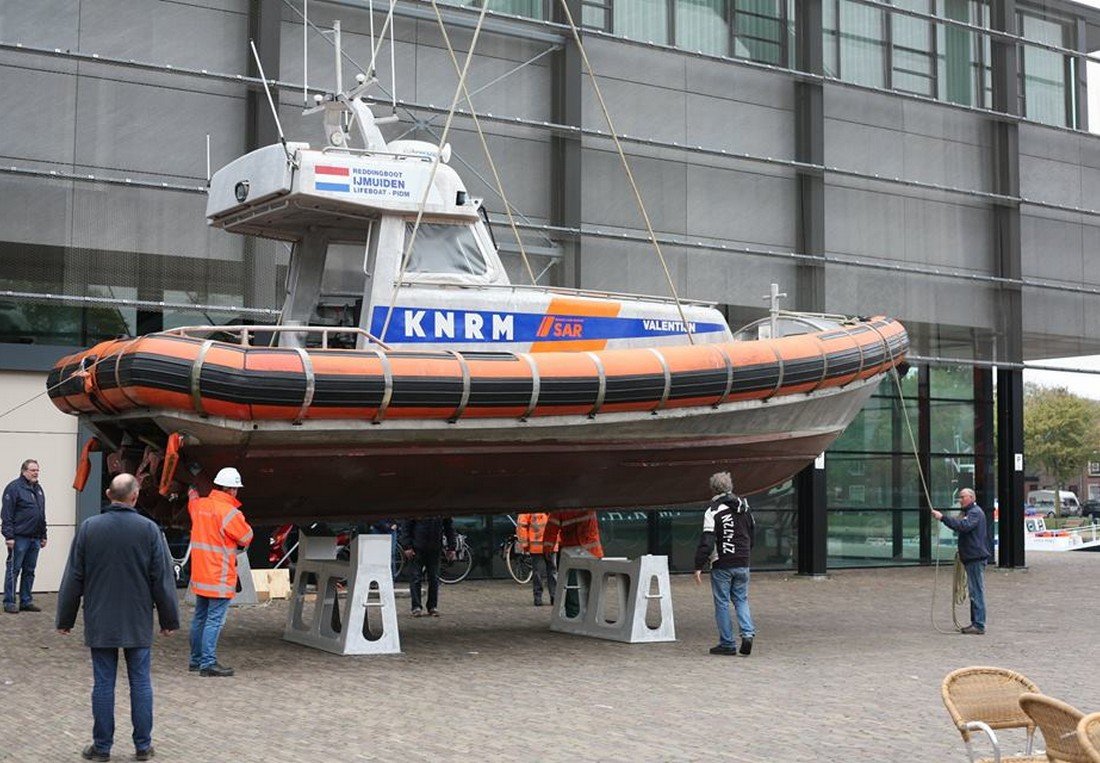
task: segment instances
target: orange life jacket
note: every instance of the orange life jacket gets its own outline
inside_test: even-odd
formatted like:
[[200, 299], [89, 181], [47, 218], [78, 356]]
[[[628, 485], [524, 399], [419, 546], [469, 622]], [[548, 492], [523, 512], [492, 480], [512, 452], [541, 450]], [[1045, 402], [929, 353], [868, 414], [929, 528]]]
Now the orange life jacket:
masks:
[[596, 512], [589, 510], [560, 511], [550, 515], [547, 522], [543, 538], [543, 543], [557, 543], [561, 549], [572, 548], [580, 548], [601, 559], [604, 554], [600, 539], [599, 526]]
[[549, 515], [545, 513], [525, 513], [518, 516], [517, 525], [517, 538], [523, 551], [530, 554], [540, 555], [557, 552], [557, 543], [544, 541], [544, 535]]
[[253, 539], [253, 532], [240, 510], [240, 502], [228, 493], [215, 489], [206, 497], [194, 497], [188, 504], [191, 521], [191, 589], [195, 594], [209, 598], [233, 598], [236, 592], [237, 578], [236, 568], [238, 547], [247, 547]]

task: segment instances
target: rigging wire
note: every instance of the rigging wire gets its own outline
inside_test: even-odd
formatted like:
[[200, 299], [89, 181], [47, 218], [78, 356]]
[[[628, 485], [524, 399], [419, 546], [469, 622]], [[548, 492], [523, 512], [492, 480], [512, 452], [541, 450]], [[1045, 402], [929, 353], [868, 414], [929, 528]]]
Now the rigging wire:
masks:
[[[954, 563], [953, 589], [952, 602], [952, 619], [955, 630], [946, 630], [937, 624], [935, 614], [936, 596], [940, 566], [940, 535], [937, 531], [935, 548], [933, 549], [934, 567], [932, 594], [930, 609], [930, 624], [937, 633], [946, 634], [957, 633], [960, 629], [956, 608], [966, 602], [967, 594], [967, 581], [965, 569], [956, 553]], [[907, 408], [899, 374], [895, 365], [891, 371], [898, 391], [898, 400], [906, 426], [913, 452], [924, 496], [928, 507], [933, 507], [933, 503]]]
[[561, 0], [561, 5], [570, 28], [575, 43], [582, 58], [624, 169], [631, 187], [651, 241], [656, 251], [672, 295], [675, 301], [690, 344], [694, 344], [694, 336], [685, 314], [670, 272], [632, 172], [602, 93], [573, 17], [566, 0]]
[[[533, 285], [537, 282], [512, 212], [511, 204], [505, 193], [501, 179], [489, 148], [468, 88], [463, 81], [461, 87], [482, 147], [497, 187], [497, 191], [503, 201], [510, 227], [515, 237], [521, 258]], [[460, 73], [460, 67], [439, 9], [436, 0], [430, 0], [445, 44], [456, 74]]]

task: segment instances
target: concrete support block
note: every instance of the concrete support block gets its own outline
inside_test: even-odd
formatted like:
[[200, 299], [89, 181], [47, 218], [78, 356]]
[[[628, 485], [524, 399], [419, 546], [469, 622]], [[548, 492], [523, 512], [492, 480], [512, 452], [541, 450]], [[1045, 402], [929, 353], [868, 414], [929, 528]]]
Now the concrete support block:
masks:
[[[391, 567], [391, 538], [387, 535], [360, 535], [352, 540], [349, 561], [336, 560], [335, 539], [303, 535], [300, 542], [296, 576], [291, 593], [287, 622], [283, 638], [288, 641], [342, 655], [401, 653]], [[312, 612], [306, 617], [306, 606], [312, 604]]]
[[567, 549], [561, 553], [554, 609], [550, 627], [553, 631], [631, 643], [676, 641], [667, 556], [644, 555], [634, 560], [622, 558], [596, 558], [583, 552]]

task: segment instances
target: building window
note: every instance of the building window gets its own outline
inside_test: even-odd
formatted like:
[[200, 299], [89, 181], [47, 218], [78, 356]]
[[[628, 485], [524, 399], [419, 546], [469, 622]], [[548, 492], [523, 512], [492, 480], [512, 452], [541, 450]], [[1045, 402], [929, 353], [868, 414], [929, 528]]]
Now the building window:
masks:
[[1088, 463], [1087, 472], [1089, 477], [1100, 477], [1100, 461], [1090, 461]]
[[729, 55], [729, 41], [730, 37], [728, 0], [675, 0], [675, 23], [677, 47], [709, 54], [724, 56]]
[[[823, 7], [824, 68], [826, 74], [853, 83], [907, 92], [969, 106], [989, 107], [991, 103], [990, 44], [988, 35], [913, 15], [891, 12], [853, 0], [825, 0]], [[893, 0], [898, 8], [989, 28], [989, 0]]]
[[[937, 49], [938, 99], [962, 105], [988, 108], [992, 105], [991, 49], [989, 36], [947, 24], [938, 24], [937, 29]], [[989, 3], [970, 0], [941, 0], [937, 4], [937, 14], [946, 18], [988, 28], [989, 24]]]
[[[891, 88], [930, 97], [936, 97], [935, 37], [932, 22], [901, 14], [891, 14], [890, 23]], [[932, 0], [895, 0], [894, 4], [902, 8], [923, 13], [932, 13]]]
[[[1071, 84], [1074, 80], [1075, 60], [1071, 57], [1038, 47], [1024, 44], [1019, 59], [1020, 100], [1020, 113], [1025, 117], [1047, 124], [1073, 127], [1077, 126], [1075, 91]], [[1063, 47], [1069, 47], [1069, 23], [1020, 12], [1017, 17], [1020, 34], [1028, 39]]]
[[734, 57], [782, 66], [785, 61], [784, 49], [785, 39], [785, 3], [781, 0], [734, 0]]
[[582, 0], [583, 25], [633, 39], [662, 44], [671, 43], [680, 48], [720, 56], [731, 56], [776, 65], [785, 65], [791, 29], [789, 0]]
[[885, 65], [884, 44], [885, 38], [884, 13], [876, 8], [847, 0], [840, 0], [839, 11], [839, 76], [846, 81], [880, 88], [885, 86]]
[[620, 0], [613, 3], [613, 23], [612, 32], [617, 35], [658, 44], [668, 44], [670, 40], [669, 33], [669, 6], [666, 0]]

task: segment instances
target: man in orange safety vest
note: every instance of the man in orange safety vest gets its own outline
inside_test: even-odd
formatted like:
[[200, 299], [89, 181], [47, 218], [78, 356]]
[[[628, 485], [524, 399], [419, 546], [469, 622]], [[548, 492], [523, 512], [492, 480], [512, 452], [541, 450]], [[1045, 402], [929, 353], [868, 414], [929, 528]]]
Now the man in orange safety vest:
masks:
[[554, 605], [556, 584], [556, 566], [554, 555], [558, 551], [557, 544], [545, 542], [544, 535], [549, 515], [545, 513], [523, 513], [518, 516], [516, 529], [518, 542], [522, 551], [531, 555], [532, 567], [532, 582], [535, 607], [543, 606], [543, 582], [549, 593], [550, 605]]
[[[543, 538], [543, 543], [558, 544], [561, 551], [568, 549], [585, 553], [601, 559], [604, 555], [600, 537], [599, 524], [596, 512], [589, 510], [568, 510], [551, 514], [547, 522]], [[579, 597], [577, 590], [579, 584], [576, 570], [570, 570], [566, 584], [565, 615], [570, 618], [578, 616], [580, 610]]]
[[190, 670], [209, 677], [226, 677], [234, 675], [233, 669], [219, 664], [216, 655], [217, 642], [224, 623], [230, 600], [235, 596], [237, 583], [236, 563], [239, 549], [247, 548], [253, 538], [253, 532], [240, 510], [241, 505], [236, 496], [243, 486], [240, 474], [235, 468], [227, 467], [220, 470], [214, 480], [215, 487], [207, 497], [194, 496], [188, 506], [191, 519], [191, 588], [196, 597], [195, 611], [190, 630]]

